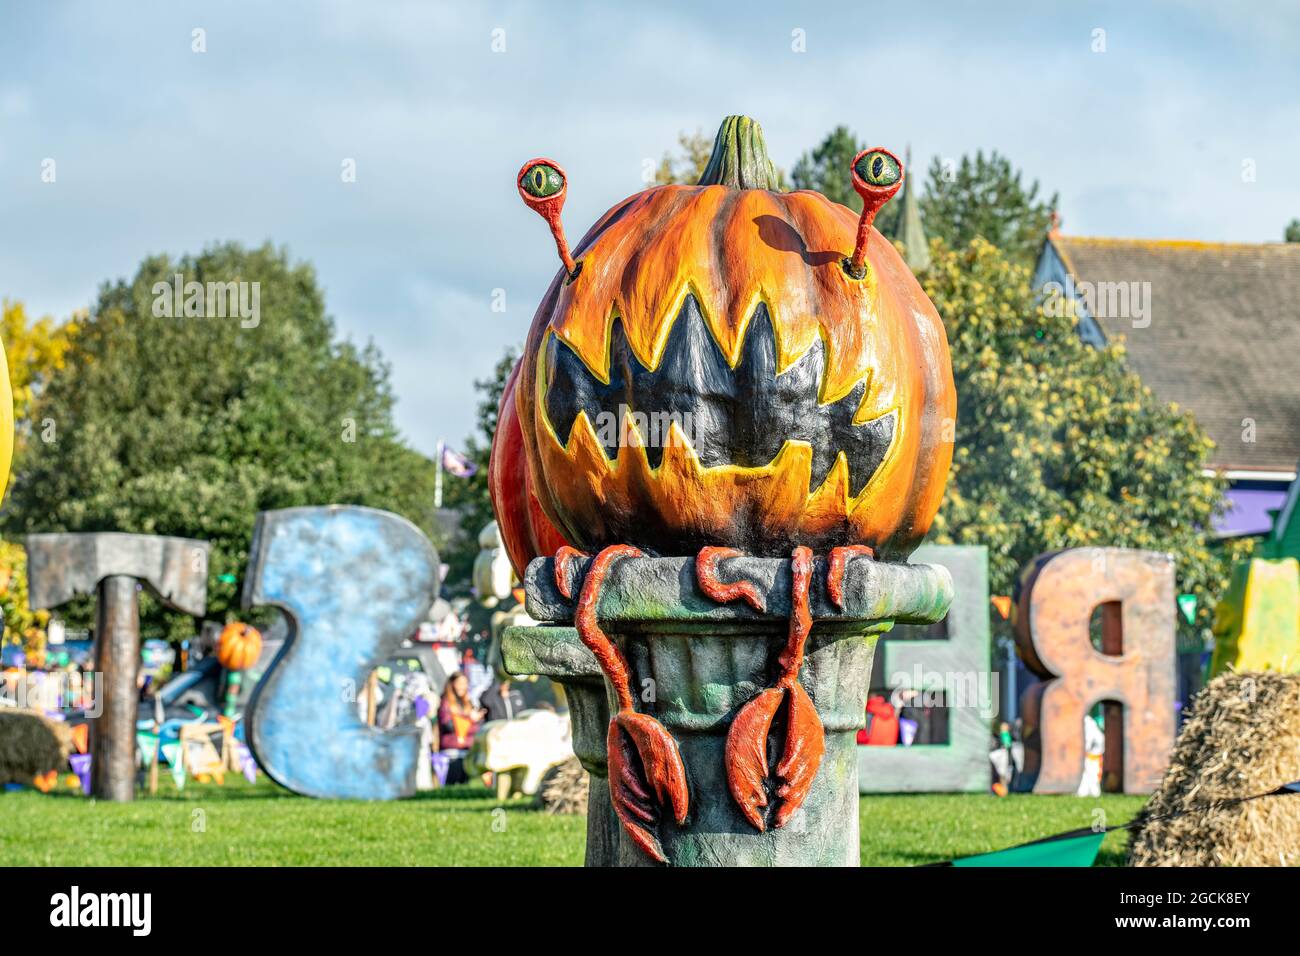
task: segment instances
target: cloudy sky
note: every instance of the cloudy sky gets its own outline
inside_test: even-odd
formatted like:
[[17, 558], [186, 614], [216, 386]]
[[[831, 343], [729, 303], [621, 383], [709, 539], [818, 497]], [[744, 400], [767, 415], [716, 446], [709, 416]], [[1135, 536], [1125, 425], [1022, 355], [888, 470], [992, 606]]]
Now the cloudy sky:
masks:
[[[1273, 241], [1300, 208], [1300, 14], [1283, 4], [985, 3], [792, 4], [614, 3], [192, 2], [0, 2], [0, 294], [60, 318], [90, 302], [101, 281], [130, 276], [148, 253], [196, 251], [217, 240], [273, 241], [315, 265], [341, 332], [359, 342], [372, 338], [392, 363], [400, 426], [415, 446], [430, 452], [441, 436], [456, 443], [473, 427], [472, 381], [487, 374], [505, 346], [521, 341], [537, 300], [558, 267], [544, 225], [519, 202], [512, 179], [524, 159], [545, 154], [565, 164], [571, 181], [565, 219], [573, 240], [607, 207], [644, 186], [643, 173], [686, 130], [713, 130], [726, 113], [747, 112], [763, 123], [774, 160], [785, 168], [838, 122], [889, 148], [912, 144], [915, 165], [995, 147], [1060, 198], [1067, 234]], [[42, 162], [56, 160], [57, 182], [41, 183]], [[346, 159], [356, 161], [356, 183], [340, 181]], [[506, 312], [491, 310], [495, 289], [505, 289]], [[193, 52], [195, 29], [203, 29], [206, 53]]]

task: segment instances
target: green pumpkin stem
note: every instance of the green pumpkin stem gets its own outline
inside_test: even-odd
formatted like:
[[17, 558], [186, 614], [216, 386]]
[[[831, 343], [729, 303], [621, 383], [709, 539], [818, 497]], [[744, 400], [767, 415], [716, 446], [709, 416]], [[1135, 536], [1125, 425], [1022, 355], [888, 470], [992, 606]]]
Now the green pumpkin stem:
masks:
[[769, 158], [761, 127], [758, 122], [747, 116], [734, 115], [726, 118], [719, 129], [710, 159], [697, 185], [722, 185], [737, 189], [762, 189], [778, 192], [781, 188], [777, 171]]

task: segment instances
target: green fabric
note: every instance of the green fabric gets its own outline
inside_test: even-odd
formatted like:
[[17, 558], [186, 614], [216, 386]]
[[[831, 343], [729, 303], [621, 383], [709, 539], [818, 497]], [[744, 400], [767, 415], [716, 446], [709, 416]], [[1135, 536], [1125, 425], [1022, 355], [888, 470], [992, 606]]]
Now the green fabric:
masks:
[[1063, 839], [1058, 839], [1009, 848], [1004, 850], [954, 860], [952, 865], [956, 867], [1088, 867], [1092, 866], [1105, 836], [1105, 831]]
[[149, 767], [155, 758], [158, 746], [158, 735], [146, 732], [137, 732], [137, 743], [141, 753], [144, 766]]

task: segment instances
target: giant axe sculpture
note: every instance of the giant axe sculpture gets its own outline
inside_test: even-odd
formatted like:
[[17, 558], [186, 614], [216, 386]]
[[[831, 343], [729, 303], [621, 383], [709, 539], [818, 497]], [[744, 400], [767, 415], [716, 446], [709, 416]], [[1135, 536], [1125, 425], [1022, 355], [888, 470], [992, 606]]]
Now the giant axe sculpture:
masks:
[[82, 594], [96, 594], [96, 691], [102, 705], [100, 715], [91, 724], [92, 794], [101, 799], [130, 802], [134, 796], [135, 770], [135, 734], [137, 715], [139, 655], [139, 614], [137, 582], [147, 586], [167, 607], [199, 617], [205, 612], [209, 542], [191, 539], [109, 532], [33, 534], [27, 538], [29, 600], [32, 608], [55, 608]]

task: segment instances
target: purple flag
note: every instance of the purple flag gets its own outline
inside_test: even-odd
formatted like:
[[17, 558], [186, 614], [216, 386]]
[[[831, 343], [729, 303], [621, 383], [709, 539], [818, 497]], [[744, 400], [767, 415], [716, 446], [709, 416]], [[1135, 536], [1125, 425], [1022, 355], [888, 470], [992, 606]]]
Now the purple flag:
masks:
[[472, 477], [477, 471], [477, 466], [469, 459], [462, 454], [445, 445], [442, 452], [442, 468], [454, 477], [467, 478]]
[[256, 784], [256, 762], [247, 746], [241, 743], [237, 743], [238, 751], [238, 757], [242, 773], [251, 784]]
[[92, 754], [80, 754], [74, 753], [69, 756], [69, 763], [72, 770], [79, 778], [84, 793], [89, 796], [91, 788], [91, 777], [90, 773], [92, 758]]
[[900, 718], [899, 722], [900, 730], [900, 743], [904, 746], [912, 746], [920, 726], [917, 722], [907, 718]]

